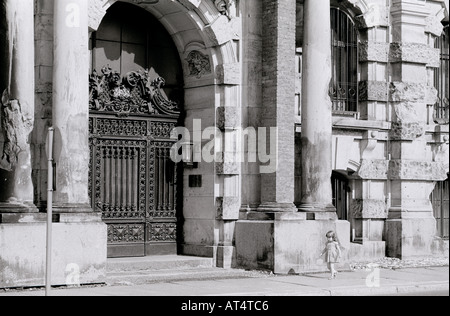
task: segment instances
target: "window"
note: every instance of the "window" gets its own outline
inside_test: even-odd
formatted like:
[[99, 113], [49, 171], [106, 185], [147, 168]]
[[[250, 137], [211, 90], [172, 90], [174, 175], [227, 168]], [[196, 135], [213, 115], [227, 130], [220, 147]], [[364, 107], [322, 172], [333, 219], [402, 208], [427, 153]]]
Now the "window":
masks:
[[114, 71], [118, 71], [121, 74], [125, 74], [131, 71], [135, 71], [148, 68], [147, 51], [148, 47], [147, 45], [149, 34], [149, 29], [145, 22], [146, 18], [144, 11], [125, 5], [120, 4], [111, 8], [102, 23], [98, 30], [93, 37], [93, 69], [100, 73], [103, 66], [109, 65]]
[[183, 103], [183, 75], [178, 53], [171, 37], [158, 20], [145, 10], [129, 3], [118, 2], [109, 8], [97, 32], [93, 33], [91, 41], [91, 71], [95, 70], [100, 74], [103, 67], [107, 66], [124, 76], [129, 72], [148, 69], [152, 78], [161, 77], [165, 79], [164, 91], [169, 99], [181, 104]]
[[432, 191], [431, 200], [433, 206], [434, 216], [436, 220], [437, 236], [444, 238], [449, 238], [449, 178], [445, 181], [441, 181], [437, 183], [433, 192]]
[[440, 57], [441, 63], [439, 68], [435, 69], [434, 74], [434, 85], [438, 92], [438, 100], [434, 108], [434, 119], [436, 123], [441, 124], [447, 124], [449, 121], [449, 29], [448, 24], [445, 28], [440, 38], [436, 38], [435, 44], [435, 48], [440, 49]]
[[295, 105], [296, 103], [295, 115], [301, 115], [301, 104], [302, 92], [301, 94], [302, 88], [302, 48], [297, 48], [296, 51], [296, 64], [295, 93]]
[[331, 35], [332, 57], [332, 80], [330, 86], [330, 94], [333, 104], [332, 108], [334, 112], [357, 112], [358, 88], [358, 37], [355, 25], [351, 18], [344, 12], [337, 8], [331, 8], [331, 26], [332, 30]]

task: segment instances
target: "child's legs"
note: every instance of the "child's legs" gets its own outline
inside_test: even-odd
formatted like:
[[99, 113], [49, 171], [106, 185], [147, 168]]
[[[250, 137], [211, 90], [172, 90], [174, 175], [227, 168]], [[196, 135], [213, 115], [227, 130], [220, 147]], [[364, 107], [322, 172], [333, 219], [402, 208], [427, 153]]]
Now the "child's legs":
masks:
[[333, 267], [332, 269], [332, 263], [328, 262], [327, 264], [327, 268], [332, 272]]
[[335, 268], [335, 264], [333, 263], [329, 263], [329, 271], [330, 269], [331, 273], [334, 273], [336, 271]]

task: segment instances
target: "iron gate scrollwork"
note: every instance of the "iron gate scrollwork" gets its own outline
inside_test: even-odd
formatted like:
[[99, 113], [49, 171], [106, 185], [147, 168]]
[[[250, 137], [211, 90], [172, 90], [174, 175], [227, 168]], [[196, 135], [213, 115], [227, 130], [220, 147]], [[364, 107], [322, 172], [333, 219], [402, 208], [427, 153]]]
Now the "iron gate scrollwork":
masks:
[[157, 254], [176, 253], [177, 231], [177, 165], [170, 160], [170, 150], [176, 140], [171, 138], [171, 132], [177, 125], [180, 113], [177, 104], [167, 99], [163, 92], [162, 87], [164, 82], [162, 78], [150, 79], [147, 71], [132, 72], [123, 77], [106, 66], [100, 75], [94, 71], [90, 78], [90, 113], [89, 124], [91, 157], [89, 175], [89, 192], [93, 208], [102, 213], [103, 219], [108, 226], [108, 257], [139, 256]]

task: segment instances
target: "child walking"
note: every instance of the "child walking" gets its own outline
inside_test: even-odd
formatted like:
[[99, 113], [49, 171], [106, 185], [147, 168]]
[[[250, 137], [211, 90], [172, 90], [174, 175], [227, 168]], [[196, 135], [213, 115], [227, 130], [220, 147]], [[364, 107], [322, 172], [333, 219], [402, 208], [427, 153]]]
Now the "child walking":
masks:
[[331, 273], [330, 280], [336, 278], [337, 274], [337, 270], [335, 268], [335, 264], [339, 262], [341, 255], [341, 251], [339, 242], [336, 233], [333, 231], [329, 231], [326, 235], [327, 241], [326, 245], [323, 251], [321, 252], [320, 257], [322, 257], [325, 253], [325, 261], [327, 262], [327, 266]]

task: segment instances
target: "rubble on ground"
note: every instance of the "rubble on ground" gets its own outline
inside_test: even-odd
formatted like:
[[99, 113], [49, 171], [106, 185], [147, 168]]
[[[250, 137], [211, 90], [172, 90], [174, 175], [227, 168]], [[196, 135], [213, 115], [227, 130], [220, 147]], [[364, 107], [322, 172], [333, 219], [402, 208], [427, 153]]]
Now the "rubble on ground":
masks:
[[392, 269], [413, 268], [428, 267], [445, 266], [449, 266], [449, 257], [433, 258], [421, 258], [407, 259], [403, 260], [396, 258], [390, 258], [386, 257], [377, 260], [367, 261], [361, 261], [351, 262], [350, 265], [351, 270], [369, 269], [370, 268], [376, 267], [384, 269]]

